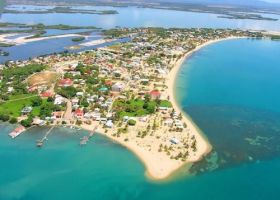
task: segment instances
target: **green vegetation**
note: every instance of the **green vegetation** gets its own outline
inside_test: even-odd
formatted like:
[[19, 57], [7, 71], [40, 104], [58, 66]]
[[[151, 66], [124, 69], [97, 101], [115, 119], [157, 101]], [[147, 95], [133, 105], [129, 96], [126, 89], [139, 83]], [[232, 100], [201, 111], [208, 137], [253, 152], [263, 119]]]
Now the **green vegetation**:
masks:
[[0, 120], [5, 122], [9, 120], [10, 118], [10, 116], [5, 114], [0, 114]]
[[2, 43], [0, 41], [0, 47], [9, 47], [14, 46], [14, 44]]
[[218, 16], [218, 18], [236, 19], [247, 19], [260, 20], [277, 21], [279, 20], [275, 18], [266, 17], [262, 17], [264, 16], [257, 14], [253, 14], [237, 13], [227, 13], [226, 15]]
[[169, 108], [172, 107], [172, 103], [166, 100], [151, 100], [149, 95], [146, 95], [144, 100], [139, 99], [127, 100], [129, 101], [122, 100], [118, 100], [114, 101], [113, 106], [113, 108], [116, 112], [117, 118], [123, 118], [124, 116], [135, 117], [139, 117], [154, 113], [155, 112], [157, 107], [165, 107]]
[[128, 122], [128, 125], [131, 126], [135, 126], [136, 125], [136, 121], [132, 119], [131, 118]]
[[75, 42], [80, 42], [86, 39], [84, 38], [86, 37], [75, 37], [77, 38], [73, 38], [72, 41]]
[[20, 122], [22, 126], [26, 127], [30, 127], [32, 124], [33, 120], [33, 116], [31, 115], [29, 115], [27, 119], [23, 120]]
[[108, 38], [119, 38], [128, 36], [128, 34], [130, 34], [134, 32], [133, 30], [127, 29], [122, 29], [117, 28], [113, 29], [103, 30], [104, 35]]
[[3, 80], [16, 79], [14, 80], [22, 81], [26, 79], [26, 77], [34, 73], [39, 72], [47, 68], [46, 67], [46, 66], [38, 64], [30, 64], [32, 65], [27, 65], [23, 67], [13, 67], [5, 69], [2, 72], [1, 70], [1, 75], [3, 75]]
[[280, 35], [272, 35], [270, 36], [271, 40], [280, 40]]
[[115, 10], [92, 10], [76, 9], [71, 7], [67, 7], [57, 6], [57, 7], [46, 9], [48, 10], [12, 10], [4, 9], [3, 12], [6, 13], [21, 13], [36, 14], [40, 14], [57, 13], [75, 13], [92, 14], [97, 14], [101, 15], [110, 14], [117, 14], [119, 13]]
[[159, 106], [162, 107], [168, 107], [168, 108], [172, 107], [172, 106], [171, 102], [166, 100], [162, 100], [162, 102], [161, 100]]
[[155, 101], [147, 101], [136, 99], [135, 100], [131, 100], [127, 101], [123, 100], [118, 100], [113, 103], [113, 107], [115, 111], [116, 109], [117, 115], [117, 116], [122, 118], [123, 117], [125, 116], [136, 117], [144, 116], [145, 115], [154, 113], [156, 109], [156, 105], [157, 105]]
[[[25, 94], [27, 95], [23, 95], [12, 97], [9, 98], [12, 100], [8, 100], [10, 101], [0, 103], [0, 112], [1, 114], [5, 114], [9, 116], [15, 117], [19, 117], [21, 115], [21, 111], [24, 107], [28, 106], [32, 106], [32, 101], [37, 99], [38, 97], [31, 94]], [[36, 108], [36, 106], [32, 111], [33, 114], [38, 114], [38, 112], [35, 112], [40, 108]], [[18, 98], [19, 97], [21, 98]]]
[[74, 87], [70, 86], [71, 87], [65, 87], [58, 89], [57, 93], [64, 97], [69, 98], [71, 98], [75, 96], [78, 91], [79, 93], [79, 90]]
[[[42, 100], [39, 96], [35, 96], [31, 94], [26, 94], [24, 95], [17, 95], [9, 97], [10, 101], [0, 103], [0, 116], [7, 116], [11, 117], [11, 123], [16, 123], [16, 118], [20, 116], [21, 116], [21, 112], [23, 108], [27, 106], [31, 106], [33, 111], [29, 114], [33, 117], [37, 116], [41, 118], [41, 119], [45, 119], [46, 117], [50, 117], [54, 111], [59, 111], [63, 110], [63, 107], [52, 104], [54, 102], [46, 99]], [[28, 120], [24, 122], [25, 123], [29, 122], [28, 121]], [[3, 118], [2, 121], [4, 121]]]
[[17, 118], [13, 117], [12, 117], [9, 122], [12, 124], [14, 124], [18, 122]]

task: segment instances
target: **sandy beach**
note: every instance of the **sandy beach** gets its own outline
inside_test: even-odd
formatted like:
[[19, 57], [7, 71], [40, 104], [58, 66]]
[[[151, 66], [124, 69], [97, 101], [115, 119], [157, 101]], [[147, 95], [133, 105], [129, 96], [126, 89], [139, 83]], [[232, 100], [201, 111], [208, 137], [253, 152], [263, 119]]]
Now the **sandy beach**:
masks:
[[33, 35], [31, 34], [28, 36], [26, 36], [18, 37], [14, 39], [8, 39], [7, 37], [19, 35], [21, 34], [2, 34], [4, 35], [0, 35], [0, 42], [12, 44], [18, 45], [25, 44], [31, 42], [35, 42], [44, 40], [60, 38], [75, 37], [79, 37], [82, 35], [76, 34], [71, 34], [59, 35], [44, 37], [40, 37], [27, 39], [27, 37], [29, 37]]
[[86, 46], [86, 47], [102, 44], [108, 42], [116, 41], [114, 40], [110, 39], [112, 40], [106, 39], [97, 39], [99, 40], [94, 40], [86, 42], [79, 44], [81, 46]]

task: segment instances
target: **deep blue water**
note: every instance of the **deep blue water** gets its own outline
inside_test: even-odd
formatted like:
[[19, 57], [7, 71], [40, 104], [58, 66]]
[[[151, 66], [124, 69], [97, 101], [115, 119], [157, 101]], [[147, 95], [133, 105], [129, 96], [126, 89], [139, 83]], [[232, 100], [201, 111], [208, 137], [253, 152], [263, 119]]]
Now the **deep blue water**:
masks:
[[[112, 42], [107, 42], [102, 44], [89, 46], [80, 46], [82, 47], [76, 50], [69, 50], [68, 47], [95, 40], [101, 39], [104, 37], [98, 33], [93, 33], [89, 35], [89, 36], [86, 40], [79, 42], [73, 42], [72, 39], [76, 37], [72, 37], [74, 36], [59, 38], [41, 40], [41, 41], [30, 42], [23, 44], [17, 45], [10, 47], [4, 47], [0, 48], [1, 49], [5, 51], [10, 53], [9, 56], [0, 56], [0, 63], [4, 63], [5, 61], [12, 60], [25, 60], [39, 56], [56, 53], [60, 53], [66, 51], [66, 50], [70, 52], [78, 52], [95, 49], [97, 48], [106, 46], [111, 45], [118, 42], [124, 42], [130, 40], [129, 38], [125, 38]], [[17, 36], [12, 36], [15, 37], [19, 37]], [[19, 35], [22, 36], [22, 34]]]
[[[187, 12], [170, 10], [151, 9], [149, 8], [127, 7], [89, 6], [78, 6], [77, 9], [106, 10], [117, 10], [119, 14], [113, 15], [106, 15], [84, 14], [77, 13], [67, 14], [56, 13], [42, 14], [0, 14], [0, 22], [5, 22], [29, 24], [43, 23], [47, 25], [61, 24], [77, 26], [94, 26], [105, 29], [117, 27], [163, 27], [168, 28], [172, 27], [185, 28], [223, 28], [244, 29], [280, 31], [280, 20], [276, 21], [252, 20], [242, 20], [218, 18], [216, 14]], [[37, 56], [64, 51], [66, 47], [78, 44], [71, 41], [71, 38], [59, 38], [59, 39], [44, 41], [40, 41], [29, 44], [7, 48], [1, 48], [2, 50], [10, 53], [9, 57], [0, 56], [0, 64], [8, 60], [19, 60], [31, 58]], [[53, 6], [39, 6], [17, 5], [12, 5], [7, 8], [15, 10], [45, 10]], [[80, 32], [85, 30], [47, 30], [45, 36], [72, 33]], [[279, 15], [262, 14], [265, 16], [280, 19]], [[91, 48], [84, 48], [80, 50], [86, 50]]]
[[257, 162], [260, 160], [276, 158], [280, 156], [280, 95], [279, 90], [280, 86], [280, 82], [278, 77], [280, 73], [280, 63], [279, 59], [280, 53], [280, 43], [275, 41], [265, 40], [240, 39], [222, 42], [211, 45], [194, 54], [181, 69], [178, 77], [176, 89], [177, 97], [180, 104], [207, 136], [210, 142], [214, 147], [213, 153], [209, 156], [204, 161], [193, 167], [193, 171], [228, 167], [246, 162]]
[[191, 176], [185, 176], [188, 172], [183, 169], [179, 174], [181, 178], [165, 182], [154, 182], [147, 179], [144, 174], [144, 166], [133, 154], [126, 149], [99, 135], [95, 135], [86, 147], [80, 148], [79, 139], [87, 132], [61, 128], [57, 128], [51, 133], [45, 146], [41, 149], [35, 147], [36, 142], [46, 132], [48, 128], [38, 128], [32, 129], [14, 140], [10, 139], [7, 134], [12, 130], [12, 126], [5, 124], [0, 124], [0, 156], [1, 160], [0, 171], [0, 199], [10, 200], [19, 199], [25, 200], [36, 199], [130, 199], [177, 199], [246, 200], [250, 199], [259, 200], [276, 200], [280, 198], [279, 192], [280, 166], [280, 138], [279, 81], [278, 77], [280, 65], [279, 56], [280, 42], [274, 42], [266, 40], [249, 40], [244, 39], [220, 42], [206, 47], [192, 56], [182, 67], [176, 83], [177, 99], [180, 103], [206, 135], [214, 148], [213, 153], [192, 168], [192, 172], [201, 172]]

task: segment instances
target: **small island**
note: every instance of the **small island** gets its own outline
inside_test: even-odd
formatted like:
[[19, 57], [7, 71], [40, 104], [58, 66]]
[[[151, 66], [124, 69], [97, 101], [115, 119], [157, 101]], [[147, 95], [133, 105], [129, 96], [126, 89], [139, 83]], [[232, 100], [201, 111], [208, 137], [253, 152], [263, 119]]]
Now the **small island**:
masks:
[[235, 19], [242, 19], [259, 20], [276, 21], [277, 21], [279, 20], [275, 18], [265, 17], [261, 16], [263, 15], [256, 14], [240, 13], [226, 13], [228, 14], [218, 16], [218, 18]]
[[71, 40], [74, 42], [80, 42], [85, 40], [85, 37], [76, 37]]
[[94, 10], [84, 9], [80, 9], [64, 6], [55, 6], [57, 7], [47, 9], [45, 10], [36, 10], [38, 11], [32, 10], [10, 10], [6, 8], [3, 9], [2, 13], [17, 14], [23, 13], [26, 14], [40, 14], [57, 13], [63, 13], [67, 14], [68, 13], [73, 13], [91, 14], [104, 15], [108, 15], [117, 14], [119, 13], [115, 10]]
[[0, 42], [0, 47], [10, 47], [14, 46], [14, 44], [8, 43], [4, 43]]
[[[211, 151], [211, 146], [201, 131], [185, 114], [177, 103], [174, 94], [174, 83], [179, 69], [183, 61], [190, 55], [204, 46], [222, 40], [238, 38], [250, 38], [263, 37], [262, 33], [237, 30], [209, 29], [196, 29], [128, 28], [108, 30], [103, 33], [110, 38], [116, 39], [126, 36], [132, 37], [130, 41], [75, 54], [67, 53], [43, 56], [24, 61], [6, 62], [0, 71], [1, 80], [0, 91], [0, 119], [12, 123], [20, 123], [20, 127], [10, 134], [14, 139], [28, 127], [49, 125], [54, 126], [75, 126], [90, 131], [89, 137], [82, 138], [80, 145], [85, 145], [95, 131], [123, 145], [135, 153], [145, 164], [148, 176], [155, 179], [164, 179], [185, 164], [199, 161]], [[45, 144], [43, 139], [36, 145], [41, 147]]]

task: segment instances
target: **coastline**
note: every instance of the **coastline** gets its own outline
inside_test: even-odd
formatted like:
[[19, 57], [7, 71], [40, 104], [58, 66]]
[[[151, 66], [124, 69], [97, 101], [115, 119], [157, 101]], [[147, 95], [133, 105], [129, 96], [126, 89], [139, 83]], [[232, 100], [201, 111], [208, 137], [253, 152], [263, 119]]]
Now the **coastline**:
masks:
[[[33, 38], [27, 39], [28, 36], [25, 36], [19, 37], [15, 39], [8, 39], [7, 37], [19, 35], [21, 34], [15, 34], [11, 33], [13, 34], [6, 34], [0, 35], [0, 42], [2, 42], [11, 44], [20, 45], [25, 44], [31, 42], [35, 42], [44, 40], [53, 39], [65, 38], [72, 37], [79, 37], [83, 35], [77, 34], [71, 34], [57, 35], [42, 37]], [[32, 35], [33, 34], [29, 35], [32, 36]]]
[[[208, 45], [218, 42], [226, 40], [246, 38], [244, 37], [230, 37], [225, 39], [213, 40], [209, 41], [195, 48], [194, 50], [190, 51], [177, 61], [171, 71], [169, 72], [167, 80], [167, 85], [169, 86], [167, 92], [170, 98], [170, 100], [176, 112], [182, 113], [182, 121], [186, 123], [188, 128], [195, 136], [197, 140], [197, 144], [198, 148], [196, 154], [192, 156], [184, 162], [177, 160], [172, 160], [162, 154], [158, 152], [151, 152], [144, 149], [139, 146], [136, 142], [131, 140], [125, 141], [126, 136], [114, 137], [112, 129], [106, 131], [102, 128], [98, 128], [96, 132], [107, 137], [112, 140], [120, 144], [125, 147], [131, 151], [141, 160], [145, 167], [147, 177], [153, 180], [165, 180], [168, 178], [183, 166], [199, 161], [212, 150], [212, 146], [208, 141], [206, 137], [198, 127], [194, 123], [187, 114], [181, 108], [176, 101], [174, 88], [175, 86], [175, 82], [178, 72], [182, 65], [185, 60], [195, 52]], [[91, 131], [96, 124], [88, 125], [83, 124], [81, 127], [86, 130]]]
[[[189, 155], [187, 159], [183, 161], [179, 159], [172, 159], [165, 153], [158, 150], [158, 146], [161, 146], [161, 141], [155, 138], [157, 135], [161, 135], [165, 131], [164, 127], [160, 127], [153, 136], [148, 135], [144, 138], [137, 137], [137, 133], [142, 127], [140, 122], [139, 126], [129, 128], [129, 134], [122, 134], [118, 136], [115, 135], [116, 131], [116, 128], [107, 129], [101, 127], [99, 122], [95, 121], [89, 125], [85, 123], [78, 127], [91, 132], [92, 132], [98, 124], [98, 128], [94, 131], [105, 136], [113, 141], [118, 143], [133, 152], [141, 161], [145, 167], [145, 173], [148, 178], [158, 181], [161, 180], [166, 180], [171, 177], [173, 174], [184, 166], [192, 164], [200, 160], [211, 151], [212, 147], [203, 133], [183, 110], [176, 100], [175, 93], [175, 81], [178, 73], [183, 63], [195, 52], [208, 45], [225, 40], [246, 38], [248, 37], [230, 37], [216, 40], [211, 40], [198, 46], [194, 49], [186, 53], [179, 59], [175, 61], [172, 65], [173, 66], [166, 78], [166, 84], [168, 88], [165, 92], [169, 97], [174, 109], [178, 113], [182, 113], [182, 120], [187, 126], [184, 132], [177, 132], [171, 135], [167, 135], [162, 139], [165, 141], [169, 141], [171, 137], [185, 136], [190, 134], [196, 138], [197, 146], [197, 150], [193, 153]], [[148, 120], [153, 120], [153, 118], [148, 118]]]

